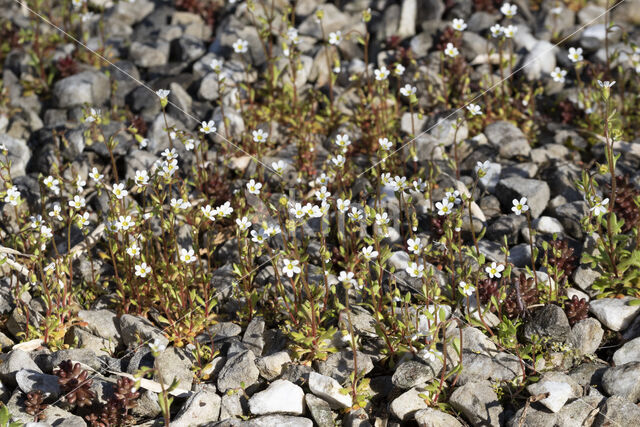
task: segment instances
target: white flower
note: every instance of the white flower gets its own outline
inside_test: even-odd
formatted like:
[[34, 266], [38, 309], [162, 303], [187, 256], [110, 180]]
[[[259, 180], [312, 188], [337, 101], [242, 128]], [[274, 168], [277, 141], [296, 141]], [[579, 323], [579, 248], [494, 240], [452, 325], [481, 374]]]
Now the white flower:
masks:
[[404, 87], [400, 88], [400, 92], [403, 96], [408, 97], [415, 94], [417, 90], [417, 88], [408, 84], [407, 83]]
[[446, 199], [444, 199], [440, 202], [437, 202], [435, 205], [438, 210], [438, 215], [441, 216], [449, 215], [454, 205]]
[[503, 27], [503, 33], [506, 38], [513, 38], [517, 32], [518, 31], [518, 27], [513, 25], [510, 25], [506, 27]]
[[37, 215], [35, 216], [31, 216], [30, 219], [31, 224], [31, 228], [36, 229], [43, 225], [43, 219], [41, 215]]
[[222, 205], [217, 208], [216, 208], [218, 216], [223, 217], [223, 218], [228, 216], [232, 214], [233, 213], [233, 209], [231, 206], [229, 200]]
[[144, 138], [140, 140], [139, 144], [140, 148], [144, 148], [148, 146], [149, 140], [148, 138]]
[[194, 250], [193, 248], [186, 249], [181, 247], [180, 252], [180, 260], [185, 263], [187, 264], [191, 263], [195, 261]]
[[512, 210], [516, 215], [520, 215], [520, 214], [529, 210], [529, 206], [527, 204], [527, 197], [523, 197], [519, 200], [515, 199], [514, 198], [512, 202], [513, 204]]
[[475, 291], [475, 287], [471, 284], [469, 284], [463, 281], [462, 280], [459, 284], [460, 290], [461, 293], [466, 296], [471, 296]]
[[344, 166], [345, 162], [345, 157], [341, 155], [337, 155], [336, 157], [332, 157], [331, 160], [331, 161], [337, 168], [341, 168]]
[[342, 39], [342, 36], [341, 31], [335, 31], [337, 32], [332, 32], [329, 34], [329, 38], [328, 40], [331, 45], [339, 45]]
[[232, 47], [233, 47], [235, 53], [246, 53], [248, 50], [248, 43], [247, 41], [242, 39], [238, 39], [237, 41], [233, 43]]
[[89, 176], [94, 182], [99, 183], [104, 177], [104, 175], [100, 174], [97, 168], [94, 167], [89, 175]]
[[235, 221], [238, 226], [240, 230], [240, 231], [244, 231], [248, 229], [252, 224], [245, 215], [242, 219], [236, 219], [236, 221]]
[[222, 59], [212, 59], [212, 60], [209, 65], [212, 70], [217, 73], [220, 73], [222, 69], [223, 63], [224, 65], [224, 60]]
[[[329, 179], [325, 173], [323, 173], [315, 180], [315, 184], [320, 185], [327, 185], [329, 181]], [[349, 141], [347, 145], [351, 144], [350, 143]], [[348, 140], [348, 135], [347, 138]]]
[[559, 67], [555, 67], [555, 68], [550, 74], [554, 81], [560, 83], [564, 83], [565, 81], [565, 76], [567, 75], [567, 71], [562, 69]]
[[202, 121], [199, 131], [205, 134], [215, 133], [217, 129], [213, 120], [209, 120], [211, 121]]
[[156, 95], [162, 100], [166, 100], [170, 93], [170, 90], [164, 89], [160, 89], [156, 91]]
[[53, 237], [52, 230], [50, 227], [43, 225], [42, 225], [40, 229], [41, 235], [46, 239], [50, 239]]
[[349, 212], [348, 216], [353, 222], [359, 221], [363, 218], [362, 216], [363, 212], [359, 209], [356, 207], [352, 207], [351, 210], [351, 212]]
[[374, 250], [374, 246], [366, 246], [368, 247], [363, 247], [361, 251], [364, 259], [368, 261], [373, 260], [371, 259], [376, 259], [378, 255], [378, 252]]
[[195, 148], [196, 144], [196, 140], [192, 139], [187, 139], [184, 144], [186, 150], [189, 151], [193, 150]]
[[153, 342], [148, 344], [150, 349], [154, 353], [159, 353], [163, 352], [166, 348], [166, 347], [159, 338], [155, 338]]
[[583, 51], [580, 47], [576, 49], [577, 48], [570, 47], [568, 53], [568, 58], [574, 63], [580, 62], [584, 59], [582, 55]]
[[475, 169], [475, 170], [479, 177], [481, 177], [485, 176], [489, 169], [491, 164], [489, 160], [488, 160], [484, 162], [477, 162]]
[[459, 199], [460, 193], [458, 190], [456, 190], [452, 192], [446, 192], [445, 197], [448, 201], [456, 205], [462, 202], [461, 201], [460, 197]]
[[68, 201], [69, 206], [77, 210], [78, 210], [85, 207], [86, 203], [84, 197], [77, 195], [73, 197], [73, 200]]
[[290, 213], [297, 219], [303, 218], [305, 215], [305, 211], [301, 204], [297, 203], [289, 209]]
[[397, 64], [395, 67], [394, 72], [397, 76], [402, 76], [405, 71], [405, 67], [401, 64]]
[[501, 276], [501, 272], [505, 269], [504, 265], [500, 264], [495, 263], [497, 262], [492, 262], [491, 266], [486, 266], [485, 271], [489, 274], [490, 278], [500, 278]]
[[422, 251], [423, 247], [421, 240], [419, 238], [413, 239], [409, 238], [407, 241], [408, 250], [412, 253], [413, 253], [419, 256]]
[[253, 141], [259, 143], [266, 142], [266, 141], [268, 137], [268, 133], [265, 132], [261, 129], [252, 132], [253, 136]]
[[345, 199], [345, 200], [339, 198], [336, 202], [337, 209], [342, 213], [344, 213], [349, 209], [350, 203], [351, 203], [349, 199]]
[[262, 245], [267, 237], [266, 234], [261, 231], [259, 232], [253, 229], [250, 233], [252, 237], [251, 240], [256, 243], [260, 245]]
[[318, 200], [322, 202], [326, 201], [331, 195], [331, 193], [327, 191], [327, 190], [326, 186], [322, 186], [319, 190], [315, 192], [315, 195]]
[[286, 37], [292, 44], [296, 45], [300, 42], [298, 32], [299, 31], [295, 28], [292, 27], [287, 30]]
[[374, 70], [374, 74], [377, 81], [382, 81], [386, 80], [390, 73], [390, 72], [384, 65], [379, 69]]
[[210, 205], [206, 205], [201, 207], [201, 210], [204, 216], [208, 219], [215, 222], [215, 218], [217, 214], [217, 211], [213, 209]]
[[613, 86], [614, 86], [616, 82], [614, 81], [605, 81], [597, 80], [598, 84], [601, 88], [609, 89]]
[[120, 229], [124, 231], [126, 231], [134, 225], [131, 216], [119, 216], [116, 226]]
[[85, 2], [85, 0], [72, 0], [72, 5], [73, 3], [74, 8], [78, 9], [78, 8], [82, 7]]
[[411, 277], [416, 278], [422, 277], [424, 274], [424, 268], [425, 268], [423, 264], [420, 264], [420, 265], [415, 262], [410, 262], [405, 270]]
[[246, 185], [247, 191], [251, 194], [258, 195], [260, 192], [261, 187], [262, 189], [262, 183], [257, 182], [253, 179], [251, 179]]
[[393, 142], [389, 141], [388, 138], [379, 138], [378, 142], [382, 149], [386, 151], [388, 151], [392, 148], [393, 144]]
[[138, 257], [140, 254], [140, 249], [135, 241], [126, 249], [127, 254], [132, 257]]
[[119, 201], [128, 195], [128, 191], [124, 188], [124, 184], [120, 183], [122, 184], [114, 184], [113, 187], [112, 192], [116, 197]]
[[144, 262], [140, 263], [142, 264], [135, 265], [135, 275], [139, 277], [144, 278], [149, 274], [151, 273], [151, 268]]
[[355, 285], [356, 281], [354, 278], [354, 274], [353, 272], [341, 271], [338, 277], [338, 280], [342, 283], [346, 285], [346, 284]]
[[444, 51], [445, 55], [450, 57], [453, 58], [457, 57], [459, 53], [458, 49], [451, 43], [447, 43], [447, 45]]
[[482, 111], [480, 106], [476, 104], [470, 103], [472, 104], [467, 105], [467, 109], [471, 114], [473, 116], [482, 115]]
[[517, 11], [517, 7], [516, 5], [512, 5], [509, 3], [504, 3], [500, 9], [501, 13], [507, 17], [507, 18], [511, 18], [516, 15]]
[[53, 176], [49, 176], [43, 180], [44, 185], [51, 191], [55, 193], [54, 194], [58, 195], [60, 191], [59, 186], [59, 180], [54, 178]]
[[600, 201], [592, 200], [594, 201], [594, 205], [590, 208], [590, 210], [595, 216], [599, 216], [602, 214], [606, 213], [609, 200], [610, 199], [606, 198]]
[[282, 160], [278, 160], [278, 161], [272, 163], [271, 165], [274, 171], [278, 174], [282, 174], [287, 165], [287, 163]]
[[419, 356], [424, 360], [428, 361], [429, 362], [436, 362], [437, 360], [442, 358], [442, 353], [435, 349], [427, 349], [425, 348], [419, 352]]
[[340, 134], [336, 136], [335, 144], [339, 147], [343, 148], [343, 149], [351, 145], [351, 143], [350, 138], [348, 134]]
[[276, 225], [267, 225], [265, 229], [264, 225], [262, 230], [264, 234], [271, 237], [281, 233], [281, 231], [280, 226]]
[[59, 221], [62, 221], [61, 211], [61, 207], [59, 203], [55, 203], [52, 207], [52, 211], [51, 211], [48, 213], [50, 217], [54, 217], [55, 218]]
[[375, 219], [377, 225], [380, 226], [388, 225], [390, 221], [389, 217], [387, 212], [382, 212], [382, 214], [378, 213], [376, 214]]
[[452, 24], [452, 28], [455, 30], [460, 31], [464, 31], [467, 27], [467, 25], [463, 19], [459, 19], [455, 18], [457, 19], [453, 19]]
[[20, 193], [15, 186], [10, 186], [12, 187], [7, 188], [6, 193], [4, 200], [5, 203], [8, 203], [16, 207], [20, 199]]
[[419, 179], [413, 181], [412, 184], [415, 191], [422, 192], [426, 189], [427, 185], [422, 179], [423, 178], [417, 178]]
[[398, 191], [403, 191], [405, 190], [407, 186], [406, 181], [406, 177], [402, 176], [395, 176], [392, 182], [390, 182], [390, 186], [392, 187], [393, 191], [400, 192]]
[[491, 25], [490, 30], [492, 37], [497, 38], [501, 36], [503, 32], [503, 28], [500, 24], [496, 24], [492, 26]]
[[144, 170], [137, 170], [135, 173], [135, 181], [137, 185], [144, 186], [148, 185], [149, 181], [148, 171]]
[[299, 261], [297, 260], [293, 260], [283, 259], [283, 274], [287, 275], [290, 278], [292, 278], [294, 274], [300, 274], [301, 272], [301, 268], [297, 265], [299, 265]]

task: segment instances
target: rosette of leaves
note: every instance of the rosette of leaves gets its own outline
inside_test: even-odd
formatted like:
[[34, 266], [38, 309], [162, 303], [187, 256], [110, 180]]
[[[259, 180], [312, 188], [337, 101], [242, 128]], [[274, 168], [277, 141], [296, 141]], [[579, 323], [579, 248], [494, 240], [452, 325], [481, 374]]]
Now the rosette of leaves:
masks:
[[520, 273], [519, 277], [514, 282], [508, 291], [502, 307], [505, 313], [510, 319], [526, 315], [528, 307], [539, 302], [539, 293], [534, 280], [532, 277], [527, 278], [524, 273]]
[[571, 299], [565, 304], [565, 312], [571, 326], [575, 325], [579, 321], [587, 318], [589, 307], [589, 302], [584, 298], [579, 299], [577, 295], [573, 295]]
[[92, 400], [95, 398], [95, 394], [90, 388], [92, 384], [92, 380], [88, 378], [89, 374], [86, 370], [82, 369], [79, 363], [73, 364], [71, 360], [66, 360], [61, 362], [58, 368], [54, 371], [54, 375], [58, 376], [58, 382], [63, 393], [66, 397], [68, 404], [75, 404], [79, 407], [87, 406], [91, 404]]
[[43, 412], [48, 406], [47, 404], [43, 403], [44, 399], [44, 395], [40, 390], [32, 391], [27, 394], [25, 404], [25, 412], [30, 415], [34, 416], [34, 421], [39, 421], [43, 416]]
[[85, 418], [90, 422], [92, 427], [102, 427], [121, 426], [129, 424], [133, 421], [133, 417], [128, 412], [137, 406], [137, 400], [141, 394], [135, 389], [135, 381], [129, 378], [120, 377], [117, 382], [116, 390], [113, 395], [109, 398], [107, 404], [102, 407], [100, 414], [92, 413]]
[[622, 226], [622, 230], [624, 233], [628, 232], [636, 227], [640, 221], [640, 210], [636, 202], [640, 196], [640, 192], [633, 185], [628, 182], [628, 176], [624, 175], [625, 176], [616, 176], [616, 191], [614, 208], [613, 209], [619, 219], [624, 220], [624, 224]]

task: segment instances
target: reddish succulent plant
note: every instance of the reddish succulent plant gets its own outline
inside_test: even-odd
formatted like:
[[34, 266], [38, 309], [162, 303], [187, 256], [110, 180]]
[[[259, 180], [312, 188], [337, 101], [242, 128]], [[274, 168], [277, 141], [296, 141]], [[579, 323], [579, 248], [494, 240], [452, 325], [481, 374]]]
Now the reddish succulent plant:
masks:
[[88, 372], [82, 369], [79, 363], [73, 364], [71, 360], [67, 360], [60, 363], [59, 367], [53, 373], [59, 377], [58, 382], [62, 391], [65, 395], [68, 403], [75, 404], [80, 407], [89, 405], [95, 397], [95, 393], [90, 388], [92, 384], [92, 380], [88, 378]]
[[589, 304], [587, 300], [583, 298], [579, 299], [576, 295], [572, 295], [574, 296], [565, 304], [565, 312], [569, 321], [570, 325], [572, 326], [581, 320], [587, 318], [589, 308]]

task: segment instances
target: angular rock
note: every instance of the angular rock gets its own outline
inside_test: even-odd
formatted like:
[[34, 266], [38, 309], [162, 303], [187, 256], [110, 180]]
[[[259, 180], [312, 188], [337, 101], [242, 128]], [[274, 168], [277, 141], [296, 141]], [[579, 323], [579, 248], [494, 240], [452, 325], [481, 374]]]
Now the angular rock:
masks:
[[614, 298], [604, 298], [591, 301], [589, 307], [589, 311], [598, 318], [601, 323], [608, 328], [614, 331], [619, 331], [626, 328], [636, 316], [640, 310], [640, 305], [631, 306], [627, 303], [633, 298], [625, 297], [620, 299]]
[[43, 374], [41, 370], [31, 358], [28, 353], [18, 349], [16, 349], [6, 354], [0, 354], [0, 379], [4, 385], [5, 384], [11, 387], [15, 387], [17, 385], [16, 380], [16, 374], [21, 370], [27, 370]]
[[63, 108], [67, 108], [83, 106], [85, 103], [94, 106], [99, 106], [105, 103], [108, 99], [110, 95], [110, 85], [109, 78], [102, 73], [95, 71], [86, 71], [59, 80], [54, 86], [53, 93], [55, 99], [58, 107]]
[[415, 413], [415, 419], [419, 427], [462, 427], [462, 424], [453, 416], [449, 414], [433, 408], [429, 408], [423, 409]]
[[422, 388], [412, 388], [394, 399], [391, 403], [390, 408], [391, 412], [394, 416], [402, 421], [409, 421], [417, 412], [429, 408], [424, 398], [420, 397], [420, 394], [425, 394], [426, 390]]
[[218, 375], [217, 384], [219, 391], [223, 393], [229, 390], [249, 387], [257, 382], [259, 375], [259, 371], [255, 364], [255, 357], [251, 351], [245, 351], [227, 359], [226, 363]]
[[501, 179], [496, 187], [496, 195], [500, 201], [504, 212], [510, 212], [513, 205], [513, 199], [519, 200], [523, 197], [527, 197], [527, 203], [530, 208], [532, 218], [538, 218], [546, 208], [550, 198], [550, 192], [548, 184], [544, 181], [519, 177], [512, 177]]
[[219, 417], [221, 405], [221, 398], [215, 392], [202, 390], [189, 397], [182, 407], [179, 413], [171, 421], [171, 427], [187, 427], [204, 424], [217, 421]]
[[613, 361], [616, 366], [623, 365], [627, 363], [634, 362], [640, 362], [640, 337], [627, 342], [613, 354]]
[[335, 424], [335, 417], [328, 402], [310, 393], [305, 395], [305, 401], [311, 415], [318, 427], [333, 427]]
[[140, 317], [125, 314], [120, 319], [120, 327], [122, 339], [125, 345], [130, 348], [135, 346], [142, 342], [152, 342], [157, 340], [164, 346], [168, 345], [169, 341], [163, 334], [161, 330], [145, 319]]
[[475, 425], [482, 425], [499, 427], [503, 409], [498, 400], [498, 398], [492, 387], [485, 381], [480, 383], [469, 383], [455, 389], [450, 397], [450, 403], [452, 407], [463, 414], [468, 421]]
[[337, 381], [330, 377], [313, 372], [309, 373], [309, 387], [312, 393], [317, 396], [322, 398], [335, 408], [348, 408], [353, 405], [351, 394], [341, 392], [343, 389]]
[[602, 378], [603, 389], [610, 395], [616, 395], [621, 396], [636, 404], [640, 398], [640, 362], [631, 362], [626, 364], [610, 368], [605, 371]]
[[60, 393], [60, 388], [57, 376], [44, 374], [40, 372], [29, 369], [22, 369], [17, 372], [15, 377], [18, 387], [26, 394], [32, 391], [41, 391], [46, 397], [50, 397], [54, 399], [58, 397]]
[[416, 361], [406, 361], [397, 366], [392, 378], [392, 381], [395, 386], [403, 389], [407, 389], [429, 382], [439, 374], [434, 368], [426, 364]]
[[[15, 138], [7, 134], [0, 133], [0, 146], [3, 145], [6, 147], [8, 157], [11, 162], [11, 166], [10, 171], [13, 178], [25, 175], [26, 173], [26, 167], [28, 162], [31, 157], [31, 151], [24, 140]], [[4, 155], [0, 151], [0, 157], [1, 155], [4, 161]]]
[[307, 418], [284, 415], [266, 415], [248, 421], [243, 424], [243, 426], [250, 427], [271, 427], [275, 426], [282, 427], [313, 427], [313, 422]]
[[564, 342], [568, 339], [571, 329], [568, 319], [563, 309], [558, 306], [552, 304], [548, 304], [541, 309], [535, 311], [528, 322], [524, 326], [524, 335], [526, 339], [531, 340], [534, 334], [542, 338], [547, 338], [553, 342]]
[[611, 396], [606, 401], [596, 416], [592, 427], [624, 426], [628, 424], [630, 420], [636, 420], [640, 419], [640, 407], [620, 396]]
[[280, 376], [285, 365], [291, 362], [289, 354], [285, 351], [274, 353], [274, 354], [256, 359], [256, 365], [259, 370], [262, 377], [270, 381]]
[[505, 158], [528, 157], [531, 151], [531, 148], [524, 134], [521, 130], [511, 123], [506, 121], [500, 121], [489, 124], [486, 128], [484, 133], [491, 144], [499, 149], [500, 156]]
[[191, 354], [183, 349], [171, 346], [162, 351], [155, 359], [154, 364], [155, 372], [154, 379], [159, 382], [163, 382], [170, 385], [176, 379], [179, 383], [178, 388], [190, 390], [193, 383], [193, 374], [192, 367], [194, 362]]
[[599, 347], [603, 337], [604, 331], [598, 321], [592, 318], [587, 318], [580, 321], [574, 325], [569, 336], [568, 341], [575, 348], [580, 350], [584, 354], [594, 354]]
[[[354, 368], [353, 357], [353, 352], [349, 350], [345, 350], [338, 353], [335, 353], [328, 357], [326, 361], [322, 361], [318, 363], [318, 370], [321, 375], [325, 375], [333, 378], [337, 380], [341, 383], [345, 383], [348, 379]], [[373, 365], [371, 357], [361, 352], [357, 352], [357, 363], [359, 375], [365, 375], [373, 369]]]
[[304, 398], [304, 392], [302, 388], [286, 380], [276, 380], [265, 390], [255, 394], [249, 399], [249, 407], [252, 414], [257, 415], [263, 415], [279, 413], [298, 415], [302, 415], [305, 409]]
[[256, 317], [248, 324], [243, 337], [242, 341], [257, 356], [261, 356], [265, 343], [264, 336], [265, 324], [265, 320], [259, 317]]
[[580, 396], [581, 392], [580, 386], [570, 377], [564, 374], [553, 372], [544, 375], [542, 379], [536, 383], [530, 384], [526, 389], [533, 397], [543, 393], [549, 393], [549, 396], [538, 401], [550, 410], [555, 413], [559, 412], [568, 400]]

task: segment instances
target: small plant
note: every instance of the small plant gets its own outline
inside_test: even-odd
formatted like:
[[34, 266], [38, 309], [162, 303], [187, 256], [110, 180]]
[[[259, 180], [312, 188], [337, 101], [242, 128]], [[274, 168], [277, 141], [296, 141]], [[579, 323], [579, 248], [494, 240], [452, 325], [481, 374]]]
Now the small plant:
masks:
[[589, 309], [589, 302], [584, 298], [580, 298], [579, 299], [577, 295], [573, 295], [572, 298], [565, 303], [565, 312], [571, 326], [575, 325], [579, 321], [587, 318], [588, 313]]
[[[49, 406], [44, 403], [44, 394], [38, 390], [27, 393], [25, 404], [25, 412], [30, 415], [34, 416], [34, 422], [40, 421], [43, 417], [43, 411]], [[6, 425], [1, 423], [0, 423], [0, 425]]]
[[128, 412], [137, 406], [137, 400], [140, 395], [135, 385], [135, 381], [129, 378], [124, 377], [120, 377], [117, 381], [116, 389], [114, 393], [109, 399], [106, 405], [103, 406], [99, 415], [92, 413], [85, 418], [90, 422], [92, 427], [118, 427], [130, 424], [133, 418]]
[[58, 382], [67, 402], [72, 405], [76, 405], [82, 407], [90, 405], [95, 397], [95, 392], [90, 389], [93, 381], [87, 377], [89, 377], [88, 371], [84, 370], [79, 363], [74, 363], [70, 360], [66, 360], [61, 362], [58, 368], [54, 371], [54, 375], [58, 376]]

